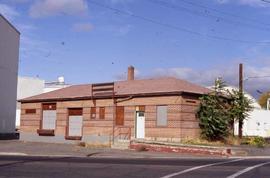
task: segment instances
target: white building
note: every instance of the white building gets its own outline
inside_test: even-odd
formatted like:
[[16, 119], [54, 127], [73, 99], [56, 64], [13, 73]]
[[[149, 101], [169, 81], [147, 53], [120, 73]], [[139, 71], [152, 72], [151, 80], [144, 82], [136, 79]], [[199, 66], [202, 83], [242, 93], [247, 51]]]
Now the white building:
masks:
[[0, 138], [7, 138], [10, 136], [15, 136], [15, 120], [16, 114], [15, 110], [16, 106], [16, 96], [17, 84], [18, 68], [19, 48], [20, 34], [18, 30], [0, 14]]
[[47, 82], [45, 82], [44, 93], [52, 91], [63, 88], [70, 86], [70, 84], [66, 84], [65, 81], [64, 77], [63, 76], [59, 76], [57, 81]]
[[[37, 78], [29, 77], [23, 77], [19, 76], [18, 78], [17, 91], [17, 100], [19, 100], [28, 97], [40, 94], [44, 92], [45, 85], [45, 81], [41, 79]], [[17, 102], [16, 117], [16, 127], [18, 128], [20, 125], [20, 121], [21, 107], [19, 102]]]
[[[242, 132], [243, 130], [243, 136], [255, 136], [270, 137], [270, 111], [268, 110], [262, 109], [262, 108], [255, 98], [248, 93], [246, 92], [244, 92], [245, 97], [252, 101], [252, 105], [254, 109], [249, 113], [249, 117], [248, 117], [244, 120], [243, 125]], [[236, 135], [238, 135], [238, 122], [235, 122], [234, 129], [235, 136]], [[238, 90], [238, 88], [236, 87], [228, 86], [224, 88], [230, 91], [234, 90]]]
[[[270, 110], [266, 110], [261, 107], [255, 98], [248, 93], [246, 92], [244, 92], [245, 97], [252, 101], [252, 105], [254, 109], [253, 111], [249, 113], [249, 117], [244, 120], [242, 131], [243, 131], [243, 136], [255, 136], [270, 137]], [[228, 86], [224, 89], [230, 91], [234, 90], [238, 90], [238, 87]], [[238, 122], [235, 122], [234, 129], [235, 136], [236, 135], [238, 135]]]

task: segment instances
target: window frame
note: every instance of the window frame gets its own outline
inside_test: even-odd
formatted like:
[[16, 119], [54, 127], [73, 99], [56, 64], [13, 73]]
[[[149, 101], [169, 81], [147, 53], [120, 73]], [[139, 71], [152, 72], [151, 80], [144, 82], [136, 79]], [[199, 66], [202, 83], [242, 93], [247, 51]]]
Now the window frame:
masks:
[[[83, 135], [83, 112], [83, 108], [79, 107], [81, 108], [68, 108], [67, 111], [67, 121], [66, 126], [65, 139], [68, 140], [81, 140]], [[82, 135], [80, 136], [70, 136], [69, 133], [69, 116], [82, 116], [82, 126], [81, 133]]]
[[37, 134], [38, 132], [39, 136], [55, 136], [55, 132], [57, 124], [57, 116], [56, 114], [54, 129], [44, 129], [43, 126], [43, 112], [48, 110], [52, 110], [56, 112], [57, 112], [57, 103], [42, 103], [42, 108], [41, 113], [40, 117], [41, 116], [39, 129], [37, 129]]
[[105, 107], [99, 107], [99, 120], [105, 120]]
[[[156, 108], [156, 127], [168, 127], [168, 105], [157, 105]], [[166, 124], [164, 125], [159, 125], [160, 123], [159, 122], [159, 118], [158, 120], [159, 116], [158, 113], [159, 113], [158, 109], [159, 110], [158, 108], [160, 107], [166, 107]]]
[[96, 109], [98, 108], [94, 107], [91, 107], [90, 112], [90, 118], [92, 119], [96, 119], [96, 113], [97, 115]]
[[30, 109], [25, 109], [25, 114], [29, 115], [32, 114], [36, 114], [36, 109], [30, 108], [32, 109], [28, 108]]

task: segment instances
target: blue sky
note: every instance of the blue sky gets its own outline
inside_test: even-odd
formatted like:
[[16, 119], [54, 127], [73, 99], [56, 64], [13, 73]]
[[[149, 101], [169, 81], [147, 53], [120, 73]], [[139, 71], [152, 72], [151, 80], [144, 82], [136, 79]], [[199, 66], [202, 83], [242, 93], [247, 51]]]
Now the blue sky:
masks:
[[[4, 14], [21, 32], [19, 75], [26, 76], [37, 76], [48, 81], [54, 80], [59, 76], [65, 76], [66, 82], [74, 84], [82, 83], [103, 82], [124, 79], [127, 67], [131, 65], [135, 66], [137, 78], [145, 78], [165, 76], [173, 76], [203, 85], [210, 85], [216, 77], [223, 77], [229, 84], [237, 85], [237, 70], [239, 62], [243, 62], [245, 67], [245, 77], [254, 76], [270, 76], [270, 3], [259, 0], [126, 0], [0, 0], [0, 13]], [[258, 79], [250, 79], [245, 82], [245, 88], [250, 92], [256, 95], [256, 90], [269, 91], [270, 78], [260, 78]]]

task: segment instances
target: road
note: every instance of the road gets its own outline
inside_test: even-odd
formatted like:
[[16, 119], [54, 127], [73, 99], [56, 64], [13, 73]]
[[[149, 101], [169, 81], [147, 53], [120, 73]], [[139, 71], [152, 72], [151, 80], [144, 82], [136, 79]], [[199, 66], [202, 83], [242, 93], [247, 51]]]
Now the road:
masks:
[[108, 158], [94, 158], [90, 157], [86, 158], [64, 157], [53, 157], [9, 156], [0, 156], [0, 177], [29, 177], [50, 178], [54, 177], [65, 178], [78, 178], [82, 177], [101, 178], [163, 178], [177, 178], [181, 177], [188, 178], [232, 178], [236, 177], [243, 178], [266, 178], [270, 177], [270, 159], [224, 159], [214, 158], [210, 159], [203, 158], [199, 158], [155, 159], [138, 158], [134, 159]]

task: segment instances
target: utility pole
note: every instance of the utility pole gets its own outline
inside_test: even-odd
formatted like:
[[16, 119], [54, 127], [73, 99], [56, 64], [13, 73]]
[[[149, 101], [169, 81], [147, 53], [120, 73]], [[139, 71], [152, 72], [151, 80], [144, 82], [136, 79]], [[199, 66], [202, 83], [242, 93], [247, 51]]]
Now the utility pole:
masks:
[[[242, 100], [243, 98], [243, 65], [241, 62], [239, 65], [239, 90], [241, 97]], [[241, 140], [242, 138], [242, 131], [243, 123], [242, 116], [241, 118], [237, 118], [239, 119], [238, 132], [238, 136]]]

